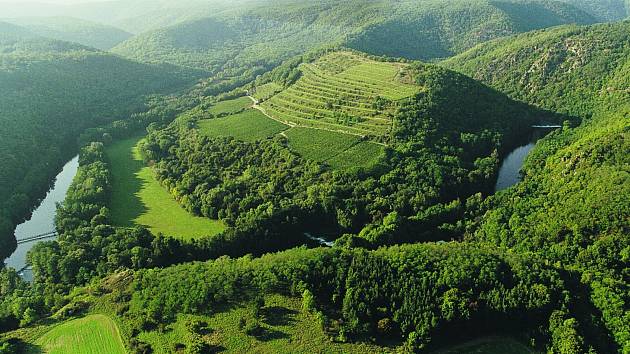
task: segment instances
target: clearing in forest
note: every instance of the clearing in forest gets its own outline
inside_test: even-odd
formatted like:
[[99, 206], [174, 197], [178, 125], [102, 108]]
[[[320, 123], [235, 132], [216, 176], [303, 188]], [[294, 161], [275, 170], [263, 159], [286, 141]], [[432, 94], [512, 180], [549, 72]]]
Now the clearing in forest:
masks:
[[179, 205], [165, 188], [157, 181], [151, 168], [144, 165], [136, 146], [141, 138], [137, 137], [114, 143], [107, 148], [107, 155], [110, 162], [113, 189], [110, 205], [112, 222], [118, 226], [129, 227], [144, 225], [155, 234], [160, 233], [185, 239], [189, 239], [217, 234], [225, 229], [225, 225], [220, 221], [192, 215]]
[[91, 315], [83, 318], [70, 321], [57, 326], [38, 339], [35, 344], [43, 350], [43, 352], [51, 354], [64, 354], [75, 353], [96, 354], [100, 353], [117, 354], [125, 354], [126, 351], [116, 324], [108, 317], [104, 315]]
[[[420, 90], [419, 86], [412, 84], [413, 80], [407, 64], [375, 61], [350, 52], [336, 52], [326, 55], [311, 63], [301, 64], [299, 68], [302, 75], [293, 85], [265, 100], [261, 105], [265, 112], [277, 120], [305, 127], [312, 127], [362, 136], [381, 136], [389, 133], [398, 101], [413, 96]], [[261, 86], [262, 91], [268, 92], [269, 88]]]
[[[210, 137], [232, 136], [237, 139], [250, 142], [267, 138], [276, 135], [290, 127], [268, 117], [258, 110], [254, 109], [249, 109], [241, 113], [219, 118], [201, 120], [197, 123], [199, 131], [203, 134]], [[245, 98], [251, 103], [250, 99], [246, 97]]]
[[241, 97], [236, 99], [221, 101], [215, 104], [206, 111], [215, 116], [220, 116], [232, 114], [240, 112], [252, 106], [252, 101], [247, 97]]

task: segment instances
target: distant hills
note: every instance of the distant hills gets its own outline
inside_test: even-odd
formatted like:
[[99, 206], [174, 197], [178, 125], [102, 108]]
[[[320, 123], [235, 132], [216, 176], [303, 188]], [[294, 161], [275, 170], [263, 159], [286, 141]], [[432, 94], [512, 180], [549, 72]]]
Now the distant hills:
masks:
[[115, 53], [146, 62], [165, 62], [205, 70], [211, 73], [221, 72], [229, 59], [229, 67], [242, 67], [271, 66], [291, 56], [325, 44], [342, 43], [351, 48], [379, 55], [404, 56], [409, 58], [429, 60], [453, 55], [484, 41], [502, 36], [555, 25], [570, 23], [588, 24], [598, 21], [595, 17], [570, 5], [550, 1], [521, 3], [480, 1], [428, 2], [368, 2], [362, 1], [334, 2], [324, 4], [296, 1], [289, 5], [242, 9], [235, 5], [234, 9], [209, 17], [185, 22], [141, 34], [113, 48]]
[[545, 108], [581, 116], [594, 114], [599, 103], [606, 98], [607, 92], [618, 92], [628, 88], [617, 82], [615, 76], [624, 77], [623, 72], [627, 67], [630, 56], [629, 46], [630, 20], [617, 23], [588, 26], [565, 26], [537, 31], [484, 43], [464, 53], [443, 62], [446, 67], [457, 70], [497, 88], [519, 99], [527, 101]]
[[87, 46], [103, 50], [108, 50], [132, 36], [132, 34], [115, 27], [69, 17], [27, 17], [29, 18], [5, 19], [4, 21], [24, 28], [38, 35], [54, 39], [78, 43]]

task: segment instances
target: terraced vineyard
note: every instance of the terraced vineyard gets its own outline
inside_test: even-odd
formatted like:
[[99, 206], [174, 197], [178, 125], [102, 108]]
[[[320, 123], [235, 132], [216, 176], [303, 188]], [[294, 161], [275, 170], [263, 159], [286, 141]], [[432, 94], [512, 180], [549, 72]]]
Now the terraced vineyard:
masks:
[[336, 52], [327, 55], [310, 64], [301, 64], [300, 69], [302, 75], [296, 83], [260, 104], [265, 113], [288, 124], [322, 129], [363, 136], [383, 136], [389, 132], [393, 115], [398, 101], [412, 96], [420, 90], [419, 86], [411, 84], [412, 80], [405, 64], [374, 61], [349, 52]]

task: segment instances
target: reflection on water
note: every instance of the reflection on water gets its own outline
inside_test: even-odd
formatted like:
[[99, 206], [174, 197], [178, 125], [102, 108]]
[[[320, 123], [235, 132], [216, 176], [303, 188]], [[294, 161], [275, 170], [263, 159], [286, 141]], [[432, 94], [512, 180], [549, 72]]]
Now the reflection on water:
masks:
[[[33, 213], [30, 219], [21, 224], [16, 227], [15, 232], [17, 240], [41, 234], [47, 233], [54, 230], [54, 219], [56, 212], [56, 204], [63, 201], [74, 177], [78, 168], [78, 156], [67, 163], [63, 168], [62, 172], [58, 174], [54, 185], [40, 205]], [[6, 260], [6, 264], [10, 267], [20, 270], [26, 266], [26, 254], [34, 245], [45, 240], [19, 244], [17, 250]], [[29, 274], [25, 274], [25, 278], [29, 279]]]
[[526, 145], [518, 147], [509, 154], [504, 160], [500, 168], [497, 182], [495, 188], [495, 192], [511, 187], [521, 181], [520, 171], [526, 157], [536, 144], [533, 142]]

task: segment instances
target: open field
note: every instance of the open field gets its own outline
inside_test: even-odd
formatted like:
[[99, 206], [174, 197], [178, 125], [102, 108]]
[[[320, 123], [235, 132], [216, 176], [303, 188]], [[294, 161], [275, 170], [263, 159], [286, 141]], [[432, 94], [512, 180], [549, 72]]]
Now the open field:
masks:
[[406, 70], [406, 64], [377, 62], [346, 52], [336, 52], [322, 57], [313, 64], [301, 64], [302, 77], [293, 85], [265, 101], [261, 105], [267, 113], [277, 119], [303, 126], [325, 129], [359, 135], [370, 135], [379, 136], [387, 133], [391, 125], [391, 116], [395, 110], [396, 101], [412, 96], [420, 90], [419, 86], [409, 84], [412, 80]]
[[279, 92], [284, 88], [280, 85], [272, 82], [259, 86], [255, 88], [255, 92], [252, 93], [252, 97], [256, 98], [258, 100], [262, 101], [266, 100], [274, 95]]
[[242, 113], [237, 114], [225, 117], [198, 121], [198, 130], [203, 134], [210, 137], [231, 136], [237, 139], [250, 142], [271, 137], [287, 129], [287, 126], [268, 117], [258, 110], [250, 109]]
[[98, 354], [102, 353], [115, 354], [125, 354], [126, 351], [116, 324], [109, 317], [102, 315], [90, 315], [83, 318], [70, 321], [57, 326], [36, 340], [35, 344], [41, 348], [45, 353], [54, 354], [71, 354], [75, 353], [88, 354]]
[[377, 162], [383, 151], [383, 146], [367, 141], [363, 141], [360, 137], [347, 134], [322, 130], [299, 127], [295, 127], [284, 133], [289, 139], [289, 147], [294, 151], [306, 158], [327, 164], [334, 168], [363, 167], [369, 167], [373, 165]]
[[111, 168], [113, 188], [110, 206], [112, 220], [115, 225], [129, 227], [140, 225], [145, 225], [153, 232], [188, 239], [217, 234], [226, 228], [222, 222], [201, 217], [194, 216], [183, 209], [159, 183], [154, 177], [152, 170], [144, 165], [135, 146], [141, 138], [137, 137], [118, 142], [107, 148], [108, 159], [111, 163]]
[[241, 318], [251, 321], [254, 317], [251, 308], [246, 304], [225, 310], [210, 316], [200, 316], [180, 315], [177, 322], [168, 326], [167, 331], [160, 333], [156, 331], [140, 333], [140, 339], [151, 344], [156, 354], [173, 352], [178, 343], [184, 344], [190, 340], [191, 333], [186, 327], [186, 322], [195, 319], [206, 322], [209, 328], [203, 336], [203, 340], [218, 351], [234, 353], [345, 353], [381, 353], [388, 350], [384, 347], [365, 343], [336, 343], [331, 341], [328, 335], [320, 328], [315, 316], [301, 312], [301, 299], [286, 297], [278, 295], [270, 295], [265, 298], [265, 306], [261, 309], [259, 321], [262, 328], [261, 333], [256, 336], [246, 334], [239, 324]]
[[240, 98], [218, 102], [210, 108], [209, 107], [208, 112], [216, 116], [236, 113], [248, 108], [252, 106], [253, 102], [247, 97], [240, 97]]
[[507, 353], [514, 354], [533, 354], [540, 353], [511, 338], [507, 337], [492, 336], [494, 337], [486, 337], [477, 339], [447, 348], [430, 352], [432, 354], [503, 354]]

